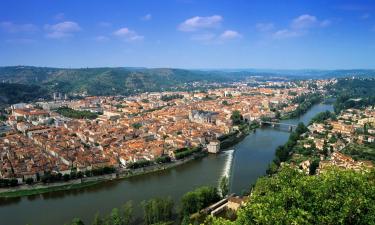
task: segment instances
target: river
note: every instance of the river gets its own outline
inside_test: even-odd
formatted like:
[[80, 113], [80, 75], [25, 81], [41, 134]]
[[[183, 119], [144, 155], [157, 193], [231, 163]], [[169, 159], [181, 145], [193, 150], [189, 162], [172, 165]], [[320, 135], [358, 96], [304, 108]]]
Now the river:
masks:
[[[276, 147], [285, 143], [289, 136], [287, 129], [269, 128], [258, 128], [256, 132], [249, 135], [228, 151], [196, 160], [169, 170], [121, 180], [107, 182], [84, 189], [60, 192], [56, 192], [35, 196], [18, 198], [7, 200], [0, 200], [0, 225], [61, 225], [70, 221], [75, 217], [79, 217], [89, 224], [97, 212], [108, 214], [112, 208], [119, 207], [127, 201], [132, 200], [135, 206], [136, 215], [140, 215], [139, 202], [158, 196], [171, 196], [177, 202], [183, 194], [200, 186], [207, 185], [217, 186], [221, 176], [230, 174], [230, 185], [231, 191], [240, 194], [244, 190], [248, 191], [250, 186], [255, 183], [256, 179], [265, 174], [268, 164], [273, 160]], [[282, 122], [293, 124], [300, 122], [307, 124], [314, 115], [322, 111], [333, 110], [332, 105], [324, 104], [316, 104], [309, 111], [297, 119], [286, 120]]]

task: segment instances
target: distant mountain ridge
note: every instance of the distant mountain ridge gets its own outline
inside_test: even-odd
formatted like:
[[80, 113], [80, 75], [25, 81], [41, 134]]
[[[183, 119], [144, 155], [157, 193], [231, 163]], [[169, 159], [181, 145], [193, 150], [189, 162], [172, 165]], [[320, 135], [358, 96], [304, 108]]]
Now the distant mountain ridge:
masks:
[[30, 85], [38, 85], [48, 92], [79, 93], [86, 93], [89, 95], [125, 95], [147, 91], [151, 91], [170, 90], [177, 87], [183, 87], [188, 88], [192, 82], [224, 82], [239, 81], [251, 76], [276, 77], [285, 77], [297, 79], [354, 76], [375, 76], [375, 70], [275, 70], [253, 69], [194, 70], [166, 68], [118, 67], [84, 68], [74, 68], [76, 69], [24, 66], [10, 66], [8, 67], [0, 67], [0, 82]]

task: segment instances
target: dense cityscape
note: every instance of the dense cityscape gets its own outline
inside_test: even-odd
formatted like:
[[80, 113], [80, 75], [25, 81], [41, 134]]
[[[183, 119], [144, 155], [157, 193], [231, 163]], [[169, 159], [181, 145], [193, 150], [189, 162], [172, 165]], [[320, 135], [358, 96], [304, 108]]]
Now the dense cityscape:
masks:
[[26, 0], [3, 0], [0, 4], [0, 225], [291, 225], [350, 225], [375, 224], [375, 56], [375, 6], [373, 0], [307, 0], [291, 1], [269, 0], [109, 0], [105, 1], [60, 0], [48, 1]]
[[[108, 167], [121, 169], [134, 167], [148, 161], [173, 160], [182, 155], [184, 148], [186, 153], [193, 148], [203, 148], [216, 154], [220, 148], [219, 139], [224, 136], [243, 129], [240, 123], [233, 122], [231, 118], [236, 111], [247, 124], [258, 124], [263, 119], [277, 119], [287, 116], [298, 108], [299, 104], [292, 101], [296, 98], [314, 93], [308, 87], [308, 83], [301, 83], [299, 87], [294, 83], [275, 82], [264, 84], [270, 86], [290, 86], [290, 88], [250, 88], [238, 83], [239, 88], [214, 89], [206, 92], [178, 92], [146, 93], [129, 97], [103, 97], [97, 96], [87, 97], [81, 100], [69, 100], [59, 94], [54, 94], [54, 101], [45, 101], [28, 104], [22, 103], [15, 104], [7, 109], [10, 115], [5, 123], [10, 125], [10, 129], [1, 140], [2, 154], [1, 177], [9, 179], [17, 179], [20, 185], [30, 178], [36, 183], [45, 173], [66, 174], [71, 174], [73, 169], [77, 172], [83, 173], [97, 168]], [[322, 93], [324, 87], [334, 81], [318, 81], [318, 91]]]

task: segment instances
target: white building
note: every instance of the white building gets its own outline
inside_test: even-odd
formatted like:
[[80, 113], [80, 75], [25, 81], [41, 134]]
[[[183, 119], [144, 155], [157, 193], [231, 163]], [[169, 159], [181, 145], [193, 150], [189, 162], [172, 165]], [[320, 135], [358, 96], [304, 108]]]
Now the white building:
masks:
[[211, 141], [207, 146], [207, 149], [209, 153], [213, 153], [215, 154], [219, 152], [220, 150], [220, 143], [215, 141]]

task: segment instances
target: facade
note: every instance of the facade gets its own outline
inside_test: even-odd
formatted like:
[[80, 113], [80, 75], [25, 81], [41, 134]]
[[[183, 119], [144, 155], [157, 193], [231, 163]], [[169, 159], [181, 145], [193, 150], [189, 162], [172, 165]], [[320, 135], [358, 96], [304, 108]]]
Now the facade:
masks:
[[207, 146], [208, 151], [209, 153], [213, 153], [215, 154], [219, 152], [220, 152], [220, 143], [215, 141], [211, 141]]

